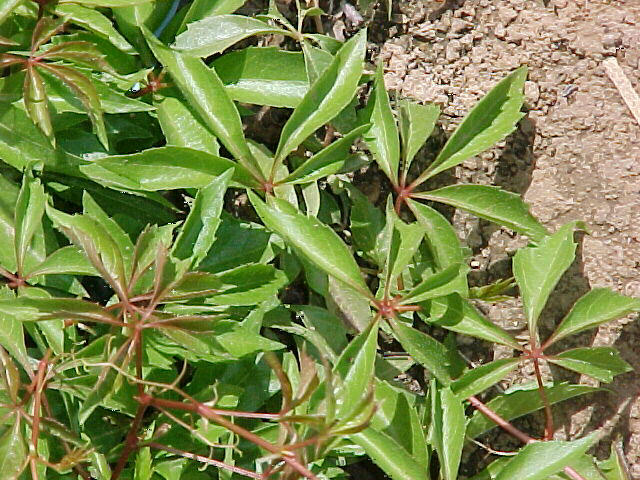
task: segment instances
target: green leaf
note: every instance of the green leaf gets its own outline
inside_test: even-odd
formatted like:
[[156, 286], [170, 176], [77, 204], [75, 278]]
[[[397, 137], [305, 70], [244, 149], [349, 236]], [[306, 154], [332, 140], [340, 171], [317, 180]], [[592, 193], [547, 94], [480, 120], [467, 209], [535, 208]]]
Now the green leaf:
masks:
[[72, 164], [61, 151], [56, 151], [49, 141], [39, 128], [34, 125], [25, 112], [12, 105], [7, 107], [0, 108], [0, 156], [4, 162], [21, 171], [33, 164], [42, 162], [46, 167], [57, 167], [61, 169], [69, 169]]
[[27, 253], [37, 229], [41, 227], [42, 217], [44, 213], [46, 201], [47, 201], [43, 186], [41, 184], [39, 179], [34, 179], [31, 172], [24, 173], [22, 186], [19, 193], [15, 207], [15, 251], [17, 268], [18, 274], [25, 274], [25, 260]]
[[237, 109], [226, 91], [222, 82], [213, 69], [209, 69], [200, 59], [181, 54], [162, 45], [147, 29], [143, 29], [148, 43], [154, 54], [165, 67], [177, 86], [191, 106], [200, 116], [215, 135], [236, 159], [243, 165], [250, 170], [256, 178], [261, 178], [259, 168], [252, 156], [244, 136], [242, 123]]
[[142, 4], [148, 2], [148, 0], [61, 0], [58, 2], [62, 4], [69, 3], [75, 3], [92, 7], [108, 7], [112, 8], [125, 7]]
[[152, 463], [151, 451], [149, 447], [144, 447], [139, 449], [135, 459], [134, 476], [134, 480], [151, 480], [153, 474]]
[[550, 344], [557, 341], [562, 338], [589, 329], [593, 328], [601, 324], [618, 319], [636, 311], [640, 311], [640, 299], [624, 296], [605, 288], [595, 288], [580, 298], [574, 305], [571, 310], [558, 326], [547, 343]]
[[353, 130], [343, 137], [337, 140], [321, 150], [307, 160], [279, 183], [296, 184], [305, 184], [339, 172], [345, 165], [349, 158], [350, 149], [353, 142], [366, 130], [367, 126], [362, 126]]
[[130, 54], [135, 54], [134, 49], [117, 30], [110, 19], [95, 9], [89, 8], [74, 4], [63, 4], [57, 3], [54, 10], [59, 17], [65, 17], [74, 23], [81, 26], [112, 43], [117, 48], [123, 52]]
[[426, 205], [408, 199], [408, 204], [416, 219], [426, 230], [425, 236], [435, 260], [437, 266], [443, 269], [453, 264], [466, 264], [466, 259], [456, 233], [451, 225], [443, 215]]
[[454, 293], [446, 297], [437, 298], [430, 301], [429, 316], [425, 321], [453, 331], [508, 346], [520, 350], [521, 348], [517, 340], [504, 330], [485, 318], [476, 308], [458, 294]]
[[371, 427], [380, 432], [387, 434], [404, 449], [398, 452], [397, 457], [408, 456], [428, 470], [430, 453], [431, 448], [425, 437], [425, 429], [419, 416], [417, 398], [402, 388], [392, 386], [390, 382], [377, 380], [375, 390], [375, 401], [378, 408], [371, 422]]
[[223, 207], [224, 197], [229, 181], [233, 174], [233, 169], [229, 169], [214, 180], [207, 186], [199, 190], [189, 214], [174, 244], [172, 254], [177, 258], [183, 260], [189, 258], [194, 269], [206, 255], [215, 240], [215, 234], [220, 221], [220, 215]]
[[191, 109], [175, 98], [167, 97], [160, 104], [157, 109], [158, 120], [166, 139], [167, 145], [189, 148], [206, 152], [219, 157], [219, 145], [216, 138], [202, 122], [199, 117], [194, 114]]
[[[535, 411], [542, 409], [544, 406], [542, 402], [536, 385], [532, 385], [529, 390], [517, 390], [506, 393], [493, 399], [485, 405], [506, 420], [509, 421]], [[567, 383], [561, 383], [544, 387], [549, 403], [553, 404], [585, 394], [601, 390], [595, 387], [584, 385], [571, 385]], [[495, 423], [476, 410], [467, 425], [467, 437], [474, 438], [495, 427]]]
[[288, 36], [294, 36], [291, 32], [280, 28], [274, 27], [260, 20], [240, 15], [213, 15], [187, 25], [187, 31], [177, 36], [173, 48], [196, 57], [207, 57], [219, 53], [243, 39], [256, 35], [276, 34]]
[[255, 305], [272, 298], [288, 283], [287, 279], [283, 272], [274, 268], [270, 265], [251, 264], [247, 265], [242, 265], [221, 274], [218, 277], [225, 287], [221, 293], [209, 296], [206, 302], [221, 305]]
[[560, 366], [592, 377], [603, 382], [609, 382], [613, 381], [614, 376], [620, 374], [634, 370], [631, 366], [621, 358], [618, 352], [615, 348], [607, 347], [586, 347], [569, 350], [553, 356], [548, 357], [548, 361]]
[[[302, 45], [303, 55], [304, 53], [305, 69], [310, 82], [315, 82], [322, 73], [328, 68], [332, 61], [334, 56], [327, 51], [313, 46], [308, 42], [304, 42]], [[338, 42], [338, 49], [343, 45]]]
[[223, 211], [221, 215], [221, 222], [216, 233], [216, 239], [206, 258], [201, 261], [199, 269], [215, 273], [231, 269], [239, 265], [250, 263], [266, 263], [273, 258], [270, 242], [271, 234], [261, 225], [254, 223], [242, 222]]
[[9, 14], [13, 13], [16, 8], [24, 1], [22, 0], [2, 0], [0, 3], [0, 24], [7, 18]]
[[500, 82], [486, 95], [478, 102], [449, 139], [436, 159], [420, 177], [421, 182], [438, 173], [461, 163], [465, 160], [489, 148], [512, 132], [518, 122], [524, 115], [520, 110], [524, 99], [523, 89], [527, 74], [527, 68], [522, 66]]
[[382, 253], [378, 248], [378, 238], [385, 226], [385, 217], [382, 211], [374, 206], [357, 188], [350, 184], [346, 184], [347, 190], [351, 201], [350, 226], [354, 244], [359, 249], [368, 257], [374, 260], [379, 267], [383, 267], [385, 259]]
[[621, 441], [612, 442], [610, 458], [599, 463], [599, 471], [604, 474], [607, 480], [631, 480], [631, 476], [625, 459]]
[[270, 197], [268, 206], [257, 195], [249, 191], [249, 197], [255, 209], [267, 227], [276, 233], [288, 243], [304, 254], [310, 261], [330, 275], [358, 290], [365, 295], [370, 295], [361, 274], [360, 270], [348, 248], [335, 232], [315, 218], [308, 217], [300, 213], [286, 201]]
[[440, 108], [436, 105], [423, 105], [404, 99], [399, 102], [399, 128], [402, 141], [402, 167], [403, 175], [405, 180], [411, 164], [416, 154], [426, 141], [433, 131], [437, 120], [440, 114]]
[[513, 259], [513, 273], [521, 293], [526, 317], [529, 324], [529, 331], [533, 334], [535, 333], [539, 316], [543, 309], [549, 296], [565, 271], [572, 263], [575, 257], [576, 243], [572, 240], [575, 227], [573, 222], [562, 227], [554, 234], [543, 239], [537, 247], [528, 247], [518, 250]]
[[[25, 371], [31, 371], [32, 367], [27, 352], [25, 344], [23, 328], [21, 321], [8, 311], [3, 311], [0, 315], [0, 345], [6, 349], [22, 366]], [[14, 294], [6, 287], [0, 290], [0, 302], [9, 302], [13, 300]]]
[[444, 480], [456, 480], [460, 463], [465, 437], [465, 420], [464, 407], [460, 398], [452, 392], [450, 388], [445, 387], [438, 390], [434, 387], [436, 382], [432, 382], [432, 404], [432, 424], [431, 438], [438, 454], [441, 466], [441, 470]]
[[242, 50], [230, 52], [215, 60], [212, 64], [224, 85], [229, 96], [235, 101], [252, 104], [296, 108], [308, 90], [309, 84], [302, 53], [282, 50], [277, 47], [250, 47]]
[[466, 277], [469, 268], [454, 264], [441, 271], [429, 276], [403, 296], [401, 303], [405, 304], [422, 302], [429, 299], [448, 295], [454, 293], [465, 294], [464, 289], [459, 289], [462, 283], [459, 279], [460, 274]]
[[56, 250], [47, 257], [43, 262], [27, 273], [30, 278], [39, 275], [60, 274], [83, 275], [99, 275], [97, 271], [91, 264], [84, 253], [77, 246], [67, 246]]
[[329, 275], [328, 280], [328, 291], [325, 297], [328, 308], [342, 319], [344, 323], [351, 330], [358, 332], [365, 330], [370, 325], [372, 318], [372, 313], [369, 299], [360, 292]]
[[491, 362], [474, 368], [468, 371], [461, 377], [451, 384], [451, 391], [462, 400], [482, 392], [488, 388], [496, 384], [517, 367], [520, 360], [517, 358], [506, 358], [497, 360]]
[[23, 436], [21, 420], [21, 416], [16, 415], [11, 427], [6, 430], [0, 438], [0, 470], [5, 478], [10, 479], [17, 479], [22, 471], [24, 466], [26, 466], [27, 450]]
[[337, 420], [349, 419], [358, 414], [356, 410], [361, 404], [362, 400], [372, 388], [378, 336], [378, 322], [370, 322], [368, 327], [346, 347], [337, 362], [335, 370], [340, 373], [343, 381], [342, 388], [336, 393], [337, 407]]
[[275, 157], [278, 162], [282, 160], [316, 130], [331, 120], [347, 106], [356, 93], [363, 67], [363, 61], [366, 48], [366, 30], [361, 30], [340, 49], [330, 65], [312, 85], [283, 128]]
[[194, 0], [191, 4], [178, 30], [179, 34], [183, 32], [187, 25], [207, 17], [234, 13], [238, 9], [244, 4], [246, 0]]
[[418, 362], [423, 366], [444, 385], [450, 385], [452, 376], [451, 363], [447, 347], [430, 336], [415, 329], [399, 321], [394, 321], [390, 323], [397, 339], [405, 350]]
[[429, 480], [429, 475], [428, 470], [417, 462], [409, 455], [397, 455], [404, 450], [392, 437], [371, 427], [369, 427], [361, 432], [349, 435], [351, 439], [365, 450], [366, 454], [388, 475], [394, 480]]
[[398, 135], [398, 130], [389, 101], [388, 95], [385, 88], [382, 63], [378, 63], [372, 95], [368, 102], [373, 102], [370, 118], [371, 127], [365, 135], [366, 142], [376, 161], [382, 170], [391, 181], [393, 185], [398, 185], [398, 171], [400, 159], [400, 145]]
[[383, 235], [381, 236], [379, 249], [386, 253], [386, 261], [383, 268], [382, 277], [385, 283], [385, 288], [392, 287], [396, 280], [402, 273], [410, 262], [422, 242], [426, 230], [417, 222], [409, 224], [405, 223], [398, 217], [393, 208], [392, 197], [388, 196], [386, 215], [388, 224]]
[[549, 476], [561, 471], [566, 466], [570, 466], [572, 462], [579, 460], [598, 439], [597, 434], [593, 434], [581, 439], [570, 442], [556, 441], [535, 442], [527, 445], [497, 474], [496, 480], [526, 479], [531, 480], [546, 480]]
[[432, 191], [414, 194], [414, 198], [418, 198], [445, 203], [464, 210], [528, 236], [533, 240], [538, 242], [548, 235], [547, 231], [529, 212], [529, 208], [521, 199], [519, 195], [505, 191], [493, 186], [466, 184], [448, 186]]
[[254, 187], [258, 185], [247, 170], [233, 161], [198, 150], [183, 147], [165, 146], [127, 155], [116, 155], [101, 158], [91, 163], [80, 167], [81, 171], [94, 180], [112, 188], [120, 188], [134, 190], [152, 191], [185, 188], [202, 188], [209, 184], [220, 175], [230, 169], [234, 169], [234, 180], [243, 185]]

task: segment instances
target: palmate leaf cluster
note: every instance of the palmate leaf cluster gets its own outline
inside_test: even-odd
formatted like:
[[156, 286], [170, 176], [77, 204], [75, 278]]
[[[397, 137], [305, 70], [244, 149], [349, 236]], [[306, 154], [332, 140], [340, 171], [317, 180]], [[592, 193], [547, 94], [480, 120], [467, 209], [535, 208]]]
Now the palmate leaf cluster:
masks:
[[[368, 68], [366, 28], [343, 42], [314, 30], [324, 12], [312, 3], [281, 11], [274, 2], [256, 16], [238, 14], [244, 0], [157, 2], [145, 0], [77, 0], [60, 2], [0, 0], [0, 227], [0, 425], [0, 468], [3, 478], [181, 480], [256, 478], [354, 479], [354, 464], [374, 464], [393, 480], [457, 479], [460, 475], [463, 449], [492, 428], [541, 409], [547, 412], [547, 431], [515, 434], [527, 444], [511, 456], [497, 457], [475, 479], [628, 479], [618, 448], [602, 463], [586, 453], [599, 439], [598, 432], [568, 441], [552, 440], [551, 405], [602, 389], [583, 384], [535, 382], [500, 391], [492, 388], [525, 362], [547, 362], [606, 383], [631, 369], [614, 348], [585, 346], [562, 351], [562, 339], [639, 311], [640, 301], [600, 287], [585, 294], [545, 339], [538, 329], [549, 296], [575, 258], [577, 221], [549, 233], [517, 195], [491, 186], [459, 184], [424, 191], [425, 182], [508, 137], [522, 117], [525, 66], [498, 82], [468, 114], [428, 167], [415, 160], [437, 124], [440, 108], [403, 99], [392, 102], [384, 86], [382, 66]], [[527, 237], [529, 243], [513, 256], [513, 276], [487, 286], [468, 286], [468, 254], [438, 203], [462, 209]], [[518, 287], [529, 329], [525, 343], [483, 317], [473, 301], [497, 301]], [[509, 348], [515, 355], [471, 367], [456, 349], [456, 333]], [[375, 162], [393, 192], [374, 205], [353, 183], [353, 172]], [[248, 137], [246, 126], [274, 108], [288, 109], [276, 139], [260, 142]], [[283, 47], [265, 46], [261, 39], [281, 37]]]

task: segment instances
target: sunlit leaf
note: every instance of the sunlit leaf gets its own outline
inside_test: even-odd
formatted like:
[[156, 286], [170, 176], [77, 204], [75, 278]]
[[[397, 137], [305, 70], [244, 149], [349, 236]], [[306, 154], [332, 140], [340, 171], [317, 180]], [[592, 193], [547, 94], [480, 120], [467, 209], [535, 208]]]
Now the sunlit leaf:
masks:
[[580, 439], [570, 442], [557, 441], [535, 442], [527, 445], [496, 475], [496, 480], [526, 479], [531, 480], [545, 480], [551, 475], [560, 471], [566, 466], [570, 466], [571, 462], [579, 459], [598, 439], [596, 433]]
[[276, 160], [282, 160], [316, 130], [334, 118], [351, 100], [355, 94], [363, 68], [363, 60], [366, 48], [366, 30], [362, 30], [346, 43], [336, 55], [331, 64], [312, 85], [283, 128], [276, 153]]
[[256, 195], [249, 191], [250, 200], [257, 212], [267, 227], [275, 232], [291, 245], [300, 251], [312, 262], [327, 273], [364, 293], [368, 292], [368, 288], [364, 282], [360, 270], [351, 253], [343, 242], [334, 231], [314, 218], [305, 216], [297, 211], [288, 202], [270, 197], [269, 205], [265, 203]]
[[[545, 406], [535, 385], [526, 390], [515, 390], [497, 397], [486, 403], [487, 407], [508, 421], [541, 409]], [[595, 387], [584, 385], [571, 385], [566, 382], [544, 387], [550, 405], [582, 395], [601, 390]], [[476, 411], [468, 422], [467, 429], [467, 437], [474, 438], [497, 426], [493, 421]]]
[[549, 234], [544, 227], [529, 213], [529, 208], [521, 199], [519, 195], [499, 189], [498, 187], [468, 184], [469, 185], [460, 184], [443, 187], [437, 190], [414, 194], [414, 198], [418, 198], [445, 203], [464, 210], [528, 236], [537, 243]]
[[546, 303], [549, 296], [565, 271], [572, 263], [575, 257], [576, 244], [573, 240], [575, 225], [571, 223], [564, 226], [551, 236], [546, 237], [535, 247], [531, 246], [518, 250], [513, 260], [513, 273], [519, 287], [524, 305], [524, 309], [531, 333], [535, 334], [539, 316]]
[[398, 119], [400, 135], [402, 140], [402, 171], [405, 179], [414, 157], [432, 133], [440, 113], [440, 108], [436, 105], [422, 105], [403, 98], [399, 103], [399, 114]]
[[569, 350], [549, 357], [548, 361], [560, 366], [592, 377], [603, 382], [609, 382], [613, 381], [614, 376], [620, 374], [633, 370], [631, 366], [621, 358], [617, 350], [610, 347], [586, 347]]
[[513, 131], [517, 123], [525, 115], [520, 111], [524, 98], [523, 89], [527, 74], [527, 67], [521, 67], [500, 82], [484, 97], [478, 102], [449, 139], [438, 156], [419, 179], [423, 181], [445, 170], [461, 163], [468, 158], [478, 154], [492, 146]]
[[288, 36], [293, 35], [286, 30], [271, 26], [267, 23], [257, 19], [239, 15], [213, 15], [187, 25], [187, 31], [177, 36], [173, 48], [198, 57], [207, 57], [222, 51], [243, 39], [254, 35], [277, 34]]
[[435, 382], [432, 382], [431, 392], [432, 396], [432, 423], [431, 438], [438, 453], [441, 465], [441, 472], [445, 480], [453, 480], [457, 478], [465, 437], [465, 420], [464, 407], [461, 399], [452, 392], [450, 388], [444, 387], [439, 389], [435, 389]]
[[471, 396], [480, 393], [499, 382], [517, 367], [520, 360], [517, 358], [507, 358], [498, 360], [479, 366], [475, 367], [456, 380], [451, 385], [451, 391], [461, 399], [465, 399]]
[[219, 218], [223, 207], [224, 195], [230, 179], [233, 174], [233, 169], [228, 169], [208, 185], [198, 191], [190, 212], [182, 227], [174, 245], [172, 253], [176, 258], [183, 259], [190, 258], [193, 267], [197, 267], [200, 262], [206, 255], [215, 240], [215, 233], [220, 222]]
[[605, 288], [595, 288], [580, 298], [575, 304], [571, 310], [558, 326], [548, 342], [554, 342], [569, 335], [575, 334], [582, 331], [593, 328], [603, 323], [623, 317], [635, 311], [640, 311], [640, 299], [624, 296]]
[[369, 119], [371, 126], [364, 137], [374, 158], [382, 170], [394, 185], [398, 185], [398, 170], [400, 159], [400, 146], [397, 127], [389, 101], [388, 95], [385, 88], [382, 63], [379, 63], [376, 71], [374, 87], [369, 102], [373, 102]]

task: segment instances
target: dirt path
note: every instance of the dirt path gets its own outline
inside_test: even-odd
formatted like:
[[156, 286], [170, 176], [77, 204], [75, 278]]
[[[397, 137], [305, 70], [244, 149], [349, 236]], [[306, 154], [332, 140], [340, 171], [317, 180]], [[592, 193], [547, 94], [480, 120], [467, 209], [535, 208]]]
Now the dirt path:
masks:
[[[518, 130], [503, 145], [470, 160], [456, 171], [458, 181], [500, 185], [525, 196], [535, 214], [552, 229], [570, 220], [586, 220], [592, 234], [582, 238], [579, 260], [564, 278], [545, 315], [549, 325], [558, 320], [588, 287], [607, 286], [625, 294], [640, 297], [640, 128], [602, 68], [603, 59], [614, 55], [636, 89], [640, 92], [640, 2], [636, 0], [619, 1], [593, 0], [457, 0], [441, 3], [425, 0], [400, 0], [390, 28], [384, 30], [380, 55], [385, 60], [387, 86], [403, 96], [439, 104], [444, 112], [442, 128], [449, 133], [471, 106], [495, 83], [518, 65], [528, 64], [530, 71], [526, 89], [529, 113]], [[598, 400], [564, 407], [565, 420], [557, 435], [573, 436], [606, 425], [611, 429], [610, 441], [621, 435], [633, 475], [640, 476], [640, 376], [635, 372], [620, 376], [612, 386], [613, 393], [600, 395]], [[455, 222], [462, 236], [474, 252], [472, 278], [481, 283], [509, 274], [509, 256], [521, 242], [509, 233], [456, 212]], [[636, 319], [628, 318], [575, 340], [581, 344], [615, 344], [634, 369], [639, 367], [640, 328]], [[516, 330], [524, 324], [517, 301], [484, 308], [494, 320]], [[604, 442], [598, 453], [606, 456], [610, 442]], [[524, 381], [527, 371], [511, 381]]]

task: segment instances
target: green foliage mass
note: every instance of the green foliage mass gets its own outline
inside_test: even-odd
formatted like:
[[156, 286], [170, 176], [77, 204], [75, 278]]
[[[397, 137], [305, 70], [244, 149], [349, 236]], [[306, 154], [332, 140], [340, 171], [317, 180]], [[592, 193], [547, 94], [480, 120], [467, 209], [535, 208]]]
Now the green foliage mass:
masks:
[[[628, 479], [618, 448], [603, 463], [586, 454], [599, 439], [598, 432], [570, 441], [553, 440], [552, 404], [601, 390], [589, 385], [535, 381], [503, 391], [494, 387], [523, 363], [550, 363], [606, 383], [631, 369], [614, 348], [584, 346], [563, 351], [560, 340], [640, 310], [640, 301], [603, 288], [587, 292], [545, 339], [539, 329], [549, 296], [575, 258], [578, 223], [567, 224], [552, 234], [532, 215], [520, 196], [491, 186], [457, 184], [426, 191], [424, 182], [489, 148], [513, 132], [521, 118], [526, 66], [500, 80], [471, 110], [428, 166], [419, 154], [437, 124], [440, 108], [388, 96], [381, 67], [368, 64], [366, 28], [342, 42], [318, 31], [324, 12], [313, 2], [282, 12], [274, 1], [253, 17], [236, 13], [243, 0], [164, 2], [149, 0], [0, 0], [0, 457], [2, 479], [190, 480], [359, 478], [353, 464], [375, 465], [393, 480], [455, 479], [476, 465], [463, 465], [463, 449], [497, 424], [526, 445], [475, 473], [474, 479]], [[438, 203], [464, 210], [529, 238], [513, 259], [513, 276], [490, 285], [468, 286], [467, 252]], [[530, 331], [527, 340], [518, 339], [483, 316], [473, 304], [507, 299], [517, 285]], [[471, 366], [456, 348], [456, 333], [508, 347], [515, 355]], [[358, 189], [355, 172], [375, 163], [393, 192], [374, 203]], [[546, 411], [546, 432], [520, 432], [510, 421], [539, 410]], [[281, 37], [280, 47], [266, 45], [259, 39]], [[284, 108], [285, 116], [269, 115], [272, 107]], [[359, 5], [365, 17], [373, 5], [364, 1]]]

